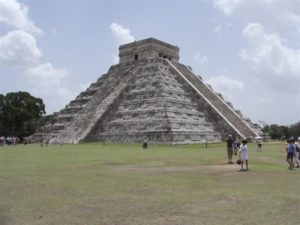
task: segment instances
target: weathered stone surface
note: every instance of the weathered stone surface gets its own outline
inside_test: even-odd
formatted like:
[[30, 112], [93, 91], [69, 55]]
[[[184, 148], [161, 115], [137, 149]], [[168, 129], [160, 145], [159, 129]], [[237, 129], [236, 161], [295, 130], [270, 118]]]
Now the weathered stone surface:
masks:
[[230, 102], [224, 101], [220, 94], [214, 92], [212, 88], [205, 84], [200, 76], [194, 74], [190, 67], [179, 63], [179, 48], [152, 38], [120, 46], [120, 63], [111, 67], [107, 73], [103, 75], [85, 91], [81, 93], [62, 110], [55, 114], [52, 122], [38, 129], [34, 136], [37, 140], [42, 136], [46, 139], [54, 139], [59, 142], [76, 143], [87, 141], [126, 142], [132, 143], [141, 142], [146, 135], [151, 143], [167, 143], [171, 144], [213, 142], [219, 141], [229, 133], [244, 138], [258, 135], [259, 129], [252, 124], [250, 120], [244, 119], [241, 113], [236, 111]]
[[179, 48], [176, 46], [171, 45], [153, 38], [143, 40], [119, 46], [119, 53], [120, 63], [132, 62], [133, 61], [146, 59], [158, 57], [165, 58], [175, 62], [178, 62], [179, 58]]

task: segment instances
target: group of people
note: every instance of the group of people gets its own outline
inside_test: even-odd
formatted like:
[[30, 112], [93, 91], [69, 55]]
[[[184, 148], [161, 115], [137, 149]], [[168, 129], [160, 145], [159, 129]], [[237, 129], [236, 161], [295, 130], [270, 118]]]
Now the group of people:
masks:
[[[227, 144], [227, 148], [228, 164], [233, 164], [233, 154], [239, 156], [239, 158], [237, 161], [241, 166], [240, 172], [241, 171], [247, 171], [249, 170], [248, 165], [248, 150], [247, 143], [249, 143], [245, 139], [240, 143], [239, 139], [236, 138], [236, 139], [231, 136], [233, 135], [229, 135], [228, 139], [226, 139]], [[244, 167], [245, 164], [245, 169]]]
[[[238, 155], [239, 159], [238, 157], [237, 163], [241, 165], [241, 167], [240, 171], [248, 171], [248, 161], [249, 161], [248, 157], [248, 153], [247, 140], [243, 140], [241, 144], [240, 144], [238, 139], [234, 139], [231, 134], [226, 140], [227, 144], [227, 148], [228, 164], [234, 164], [233, 159], [233, 155]], [[289, 169], [291, 170], [295, 168], [300, 168], [300, 137], [298, 138], [298, 142], [292, 137], [287, 140], [287, 142], [285, 150], [287, 154], [286, 159], [289, 165]], [[262, 140], [263, 139], [260, 138], [256, 139], [257, 145], [257, 151], [260, 152], [262, 151]], [[245, 164], [245, 169], [244, 167]]]
[[287, 154], [287, 158], [286, 159], [289, 165], [289, 169], [291, 170], [295, 168], [299, 168], [300, 166], [299, 162], [300, 160], [300, 136], [298, 139], [298, 144], [297, 141], [292, 137], [287, 140], [286, 148], [285, 149]]
[[14, 145], [19, 143], [20, 141], [21, 140], [17, 137], [11, 136], [6, 137], [2, 136], [0, 136], [0, 145]]

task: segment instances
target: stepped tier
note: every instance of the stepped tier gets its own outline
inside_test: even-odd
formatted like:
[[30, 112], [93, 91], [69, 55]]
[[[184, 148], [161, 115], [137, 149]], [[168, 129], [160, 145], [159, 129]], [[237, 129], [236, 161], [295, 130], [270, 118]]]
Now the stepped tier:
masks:
[[221, 94], [214, 91], [211, 87], [204, 83], [201, 77], [193, 73], [190, 67], [179, 63], [179, 48], [159, 41], [155, 39], [147, 39], [142, 41], [129, 44], [120, 47], [120, 54], [121, 59], [119, 64], [111, 66], [107, 73], [103, 75], [85, 91], [82, 92], [62, 110], [55, 114], [52, 121], [37, 130], [35, 137], [42, 137], [46, 139], [54, 139], [58, 142], [75, 143], [90, 141], [119, 142], [135, 143], [140, 142], [147, 136], [150, 143], [166, 143], [170, 144], [215, 142], [223, 140], [229, 133], [241, 138], [247, 138], [259, 135], [261, 131], [258, 127], [252, 124], [250, 120], [243, 118], [242, 113], [234, 108], [230, 102], [224, 100]]
[[[230, 103], [230, 105], [222, 99], [213, 91], [211, 87], [209, 87], [204, 83], [187, 67], [181, 64], [177, 63], [171, 63], [170, 61], [166, 60], [168, 64], [172, 66], [172, 67], [202, 98], [204, 100], [210, 105], [211, 110], [215, 111], [216, 114], [223, 118], [226, 123], [226, 125], [230, 126], [233, 130], [236, 136], [240, 136], [242, 138], [252, 138], [258, 135], [249, 125], [242, 117], [233, 110], [233, 107]], [[212, 113], [209, 114], [213, 115]]]

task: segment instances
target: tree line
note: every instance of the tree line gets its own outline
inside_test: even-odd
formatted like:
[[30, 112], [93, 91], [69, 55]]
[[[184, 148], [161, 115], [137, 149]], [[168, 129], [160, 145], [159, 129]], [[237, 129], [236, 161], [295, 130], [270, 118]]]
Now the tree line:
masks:
[[36, 129], [39, 125], [40, 121], [42, 117], [45, 113], [45, 106], [41, 98], [37, 98], [31, 95], [27, 92], [23, 92], [12, 92], [5, 95], [0, 94], [0, 136], [12, 136], [21, 138], [33, 134]]
[[280, 125], [276, 124], [266, 125], [262, 128], [262, 130], [264, 133], [269, 135], [271, 139], [277, 139], [282, 140], [292, 137], [297, 138], [295, 137], [300, 137], [300, 121], [296, 123], [289, 126]]
[[[51, 120], [52, 116], [50, 115], [45, 116], [45, 106], [42, 99], [34, 97], [27, 92], [23, 92], [12, 92], [5, 95], [0, 94], [0, 136], [6, 136], [25, 137], [33, 134], [37, 127]], [[280, 125], [274, 124], [269, 125], [265, 124], [262, 129], [263, 132], [271, 137], [271, 139], [285, 139], [289, 137], [300, 137], [300, 121], [296, 123], [289, 126]]]

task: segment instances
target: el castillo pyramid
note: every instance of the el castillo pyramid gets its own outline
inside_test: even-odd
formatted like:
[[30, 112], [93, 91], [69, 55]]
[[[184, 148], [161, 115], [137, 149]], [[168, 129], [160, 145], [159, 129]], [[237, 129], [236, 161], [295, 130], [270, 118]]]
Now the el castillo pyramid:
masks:
[[67, 143], [77, 143], [91, 141], [120, 142], [129, 143], [140, 143], [146, 136], [150, 143], [165, 143], [172, 144], [214, 142], [222, 140], [229, 134], [242, 138], [250, 138], [260, 135], [261, 131], [250, 120], [243, 117], [240, 111], [234, 109], [231, 103], [224, 100], [221, 94], [215, 92], [209, 85], [205, 84], [201, 77], [195, 74], [190, 67], [179, 63], [179, 48], [154, 38], [151, 38], [119, 46], [119, 64], [111, 66], [107, 73], [103, 75], [85, 91], [81, 93], [63, 109], [53, 115], [53, 119], [47, 124], [39, 128], [33, 136], [37, 139], [50, 139]]

